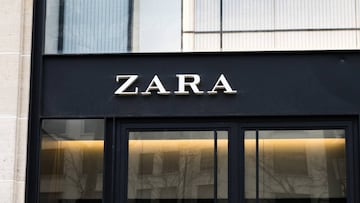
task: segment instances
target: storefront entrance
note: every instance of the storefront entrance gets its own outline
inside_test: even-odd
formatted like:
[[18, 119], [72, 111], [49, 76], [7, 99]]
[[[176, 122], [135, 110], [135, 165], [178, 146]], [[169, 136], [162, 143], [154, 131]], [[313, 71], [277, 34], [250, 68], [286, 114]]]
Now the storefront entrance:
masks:
[[63, 202], [89, 202], [168, 203], [225, 203], [229, 202], [264, 203], [301, 203], [324, 202], [340, 203], [351, 202], [353, 185], [352, 177], [354, 173], [350, 161], [353, 157], [352, 130], [354, 126], [351, 120], [335, 119], [314, 120], [290, 119], [265, 119], [254, 122], [245, 122], [241, 119], [197, 119], [153, 119], [140, 120], [104, 119], [47, 119], [42, 122], [42, 139], [40, 167], [40, 202], [54, 203]]

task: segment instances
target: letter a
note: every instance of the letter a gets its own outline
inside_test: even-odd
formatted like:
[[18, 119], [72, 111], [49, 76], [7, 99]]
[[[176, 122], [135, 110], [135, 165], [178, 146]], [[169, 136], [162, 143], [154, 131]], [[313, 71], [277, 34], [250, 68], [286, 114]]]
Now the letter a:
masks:
[[170, 92], [166, 90], [160, 80], [157, 75], [155, 75], [145, 91], [146, 92], [141, 92], [142, 95], [151, 95], [151, 91], [155, 90], [159, 90], [157, 92], [157, 94], [162, 95], [169, 95], [170, 93]]
[[237, 91], [232, 89], [232, 88], [223, 74], [221, 74], [214, 86], [212, 90], [207, 92], [207, 93], [211, 95], [213, 94], [217, 94], [219, 92], [216, 90], [224, 90], [224, 94], [236, 94], [237, 92]]

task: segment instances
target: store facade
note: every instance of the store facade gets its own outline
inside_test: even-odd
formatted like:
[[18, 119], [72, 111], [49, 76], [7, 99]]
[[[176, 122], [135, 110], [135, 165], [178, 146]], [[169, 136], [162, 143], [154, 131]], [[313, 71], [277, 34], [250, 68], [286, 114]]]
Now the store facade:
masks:
[[[121, 12], [130, 17], [125, 27], [131, 31], [120, 34], [128, 44], [119, 43], [119, 47], [104, 46], [108, 51], [92, 52], [107, 42], [87, 46], [87, 52], [71, 46], [79, 42], [68, 36], [73, 36], [73, 29], [64, 22], [80, 22], [71, 6], [63, 1], [48, 1], [48, 5], [41, 1], [36, 4], [34, 50], [40, 50], [33, 52], [30, 122], [26, 193], [26, 202], [68, 203], [79, 202], [129, 202], [207, 202], [232, 203], [309, 202], [354, 203], [359, 202], [359, 153], [360, 79], [360, 55], [358, 51], [310, 51], [244, 52], [200, 51], [184, 52], [191, 31], [186, 31], [184, 24], [186, 18], [181, 17], [180, 51], [168, 47], [156, 52], [150, 51], [152, 44], [140, 44], [145, 40], [135, 40], [134, 36], [142, 36], [136, 24], [142, 17], [135, 8], [143, 8], [140, 0], [129, 4], [120, 2], [136, 14]], [[225, 15], [221, 15], [219, 49], [225, 49]], [[52, 18], [45, 12], [54, 7], [59, 8], [56, 28], [47, 24]], [[49, 39], [50, 28], [58, 34], [56, 44]], [[183, 2], [178, 16], [186, 14]], [[104, 34], [102, 38], [112, 37]]]

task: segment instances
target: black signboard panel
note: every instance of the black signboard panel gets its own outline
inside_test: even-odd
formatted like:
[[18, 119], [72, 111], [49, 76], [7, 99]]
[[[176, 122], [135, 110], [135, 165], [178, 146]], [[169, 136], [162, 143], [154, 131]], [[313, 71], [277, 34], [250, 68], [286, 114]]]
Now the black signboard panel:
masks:
[[[44, 56], [42, 107], [42, 116], [105, 116], [128, 117], [224, 116], [291, 115], [352, 115], [360, 113], [360, 54], [348, 52], [303, 52], [281, 53], [261, 53], [167, 54], [137, 54], [115, 55], [82, 55]], [[121, 84], [116, 82], [115, 77], [119, 75], [138, 75], [139, 77], [129, 90], [139, 87], [139, 91], [145, 91], [153, 77], [157, 75], [167, 90], [171, 91], [171, 95], [158, 95], [154, 92], [148, 96], [141, 95], [121, 96], [113, 94]], [[205, 95], [196, 95], [191, 92], [189, 95], [175, 95], [178, 85], [176, 74], [198, 74], [201, 78], [200, 89], [205, 91]], [[236, 95], [227, 95], [220, 92], [215, 95], [207, 95], [206, 91], [211, 90], [221, 73], [225, 76], [233, 89], [238, 90]]]

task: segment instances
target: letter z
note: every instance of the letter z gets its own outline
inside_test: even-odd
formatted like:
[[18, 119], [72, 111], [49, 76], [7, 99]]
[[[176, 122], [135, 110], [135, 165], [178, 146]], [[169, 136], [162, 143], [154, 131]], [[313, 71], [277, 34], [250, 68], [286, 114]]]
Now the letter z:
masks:
[[138, 76], [139, 75], [117, 75], [116, 78], [116, 82], [120, 82], [120, 80], [126, 79], [126, 80], [114, 93], [114, 94], [119, 95], [134, 95], [138, 94], [138, 86], [137, 88], [136, 86], [134, 91], [125, 91], [137, 80]]

